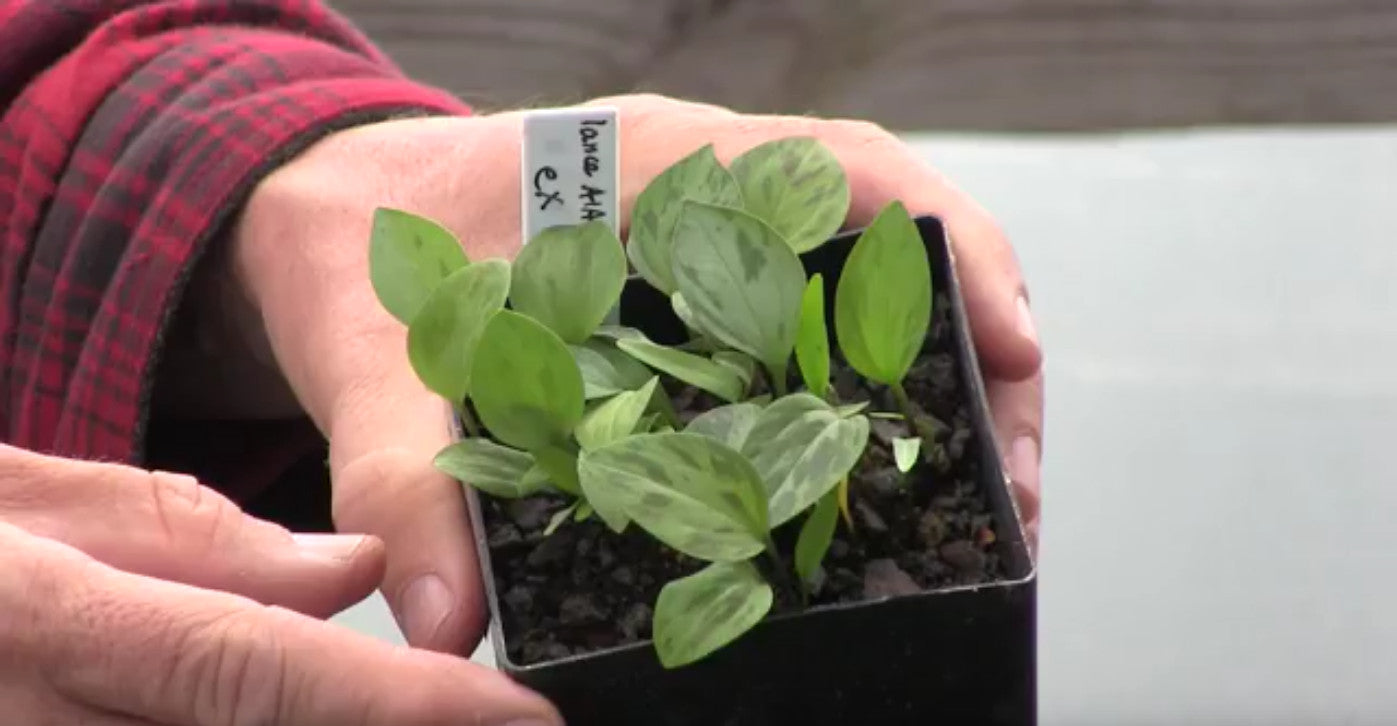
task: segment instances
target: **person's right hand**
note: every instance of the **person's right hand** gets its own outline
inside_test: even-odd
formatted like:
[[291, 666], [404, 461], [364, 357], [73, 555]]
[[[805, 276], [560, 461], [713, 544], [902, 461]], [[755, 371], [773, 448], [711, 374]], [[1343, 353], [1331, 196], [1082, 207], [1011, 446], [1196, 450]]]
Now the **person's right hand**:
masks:
[[0, 698], [7, 723], [101, 726], [232, 726], [244, 724], [307, 726], [559, 724], [553, 708], [498, 673], [456, 657], [396, 647], [318, 620], [362, 598], [378, 584], [384, 565], [383, 545], [377, 539], [354, 536], [300, 536], [243, 514], [232, 502], [187, 477], [110, 464], [60, 459], [0, 445]]

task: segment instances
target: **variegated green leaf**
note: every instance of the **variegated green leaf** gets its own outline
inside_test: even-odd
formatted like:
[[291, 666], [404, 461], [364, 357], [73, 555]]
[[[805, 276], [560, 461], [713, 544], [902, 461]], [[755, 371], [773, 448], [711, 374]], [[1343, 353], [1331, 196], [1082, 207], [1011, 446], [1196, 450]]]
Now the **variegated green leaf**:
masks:
[[545, 473], [548, 481], [558, 490], [576, 496], [582, 495], [578, 471], [578, 457], [570, 444], [548, 444], [535, 449], [532, 453], [540, 470]]
[[734, 351], [721, 350], [712, 354], [711, 358], [714, 362], [727, 368], [737, 374], [742, 382], [744, 390], [749, 390], [756, 373], [756, 361], [746, 354]]
[[695, 574], [666, 583], [657, 599], [653, 622], [654, 642], [658, 658], [665, 668], [675, 668], [698, 661], [730, 643], [763, 620], [769, 612], [774, 600], [773, 589], [750, 562], [713, 563]]
[[920, 452], [922, 442], [921, 438], [895, 438], [892, 442], [895, 463], [899, 471], [905, 473], [910, 471], [914, 467]]
[[576, 439], [585, 451], [600, 448], [634, 433], [654, 398], [658, 382], [658, 377], [651, 377], [647, 383], [638, 390], [622, 392], [607, 400], [585, 415], [575, 430]]
[[767, 534], [767, 510], [762, 483], [751, 463], [737, 451], [705, 436], [689, 433], [663, 433], [632, 436], [596, 450], [582, 453], [579, 470], [584, 494], [606, 520], [610, 514], [604, 509], [616, 505], [628, 518], [671, 547], [695, 558], [713, 561], [735, 561], [750, 557], [763, 549]]
[[676, 289], [673, 277], [671, 256], [673, 233], [677, 219], [686, 199], [733, 207], [741, 207], [742, 200], [737, 184], [717, 159], [710, 144], [695, 151], [674, 164], [652, 180], [636, 199], [627, 247], [628, 255], [637, 272], [653, 286], [666, 294], [672, 294]]
[[888, 385], [900, 384], [922, 347], [930, 322], [932, 299], [932, 284], [927, 253], [917, 228], [901, 202], [892, 202], [885, 208], [859, 238], [846, 261], [836, 290], [835, 327], [839, 346], [850, 366], [867, 378]]
[[691, 420], [685, 428], [686, 432], [704, 435], [714, 439], [735, 450], [741, 451], [745, 441], [761, 411], [761, 406], [748, 402], [741, 402], [710, 409]]
[[529, 476], [536, 462], [530, 454], [503, 446], [482, 438], [468, 438], [447, 446], [434, 457], [434, 467], [460, 482], [492, 496], [503, 498], [518, 498], [530, 495], [546, 487], [546, 477]]
[[369, 251], [369, 271], [371, 284], [382, 306], [401, 323], [410, 324], [427, 299], [442, 281], [469, 262], [460, 243], [452, 233], [432, 220], [405, 211], [380, 207], [374, 213]]
[[555, 332], [567, 343], [580, 344], [591, 336], [617, 303], [627, 274], [626, 257], [620, 242], [607, 224], [600, 220], [582, 224], [550, 227], [540, 232], [521, 249], [515, 260], [509, 297], [512, 308], [544, 324]]
[[853, 468], [866, 449], [869, 433], [869, 420], [862, 416], [843, 418], [826, 402], [807, 393], [797, 393], [777, 400], [763, 410], [747, 437], [743, 450], [761, 476], [767, 491], [770, 525], [775, 528], [809, 507], [839, 483]]
[[508, 310], [500, 310], [488, 323], [478, 345], [473, 368], [472, 399], [481, 421], [496, 438], [504, 443], [536, 453], [537, 449], [567, 441], [584, 413], [583, 383], [580, 372], [566, 345], [555, 333], [527, 316]]
[[574, 513], [574, 521], [579, 522], [584, 521], [593, 515], [595, 512], [592, 506], [587, 501], [582, 501], [581, 500]]
[[727, 401], [733, 402], [741, 400], [746, 390], [737, 374], [721, 365], [706, 358], [660, 345], [643, 338], [622, 338], [617, 341], [618, 348], [642, 363], [660, 372], [707, 391]]
[[839, 491], [836, 487], [820, 498], [803, 524], [798, 537], [795, 549], [795, 569], [802, 583], [810, 583], [824, 558], [831, 543], [836, 526], [839, 513]]
[[583, 379], [585, 399], [590, 400], [612, 396], [623, 391], [636, 390], [647, 382], [652, 374], [643, 364], [616, 348], [614, 342], [597, 336], [579, 345], [569, 346]]
[[739, 210], [691, 202], [686, 204], [675, 229], [673, 255], [675, 282], [699, 329], [737, 350], [752, 356], [772, 371], [785, 369], [794, 347], [806, 272], [797, 256], [770, 226], [748, 213]]
[[829, 344], [825, 316], [823, 276], [817, 273], [810, 278], [803, 295], [795, 352], [799, 369], [808, 390], [815, 396], [824, 398], [828, 390], [830, 371]]
[[457, 406], [461, 405], [469, 394], [475, 353], [487, 323], [504, 305], [510, 284], [509, 264], [499, 259], [488, 259], [461, 268], [444, 279], [419, 309], [408, 330], [408, 355], [410, 363], [420, 380], [431, 390]]
[[731, 170], [741, 189], [745, 208], [774, 227], [797, 252], [805, 252], [822, 244], [840, 229], [848, 213], [851, 197], [846, 175], [837, 158], [816, 139], [809, 137], [792, 137], [768, 142], [751, 149], [734, 160]]

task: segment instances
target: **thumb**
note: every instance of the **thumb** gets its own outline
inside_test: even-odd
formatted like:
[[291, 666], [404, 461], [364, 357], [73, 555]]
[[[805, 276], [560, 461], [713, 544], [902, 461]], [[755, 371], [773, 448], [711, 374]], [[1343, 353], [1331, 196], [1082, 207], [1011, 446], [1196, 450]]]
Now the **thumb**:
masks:
[[449, 406], [420, 384], [403, 355], [383, 360], [371, 384], [350, 386], [338, 402], [329, 425], [334, 517], [338, 531], [372, 534], [385, 542], [388, 560], [381, 590], [411, 646], [458, 654], [470, 652], [484, 630], [485, 615], [480, 578], [462, 486], [433, 467], [434, 456], [451, 441]]
[[246, 515], [232, 501], [188, 476], [162, 472], [151, 472], [128, 466], [48, 456], [0, 445], [0, 518], [39, 536], [61, 541], [116, 569], [205, 588], [222, 590], [318, 617], [328, 617], [370, 594], [383, 569], [383, 543], [364, 536], [296, 535], [279, 526]]

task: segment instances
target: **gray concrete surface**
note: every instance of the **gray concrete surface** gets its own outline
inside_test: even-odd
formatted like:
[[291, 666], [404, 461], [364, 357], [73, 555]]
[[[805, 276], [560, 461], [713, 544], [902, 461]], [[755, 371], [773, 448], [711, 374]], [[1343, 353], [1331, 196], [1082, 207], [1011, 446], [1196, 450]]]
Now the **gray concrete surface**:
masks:
[[[1336, 131], [1189, 132], [1111, 137], [917, 137], [916, 147], [996, 213], [1016, 243], [1028, 275], [1048, 355], [1048, 400], [1041, 600], [1041, 709], [1045, 726], [1128, 724], [1397, 724], [1397, 626], [1391, 614], [1397, 594], [1397, 488], [1391, 445], [1397, 426], [1397, 255], [1397, 128]], [[395, 638], [380, 601], [370, 600], [340, 618], [341, 622]]]

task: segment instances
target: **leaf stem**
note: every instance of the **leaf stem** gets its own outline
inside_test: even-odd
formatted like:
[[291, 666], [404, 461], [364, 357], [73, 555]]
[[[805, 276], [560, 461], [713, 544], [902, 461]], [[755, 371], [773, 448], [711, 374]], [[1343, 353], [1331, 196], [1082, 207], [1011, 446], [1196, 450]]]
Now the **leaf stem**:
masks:
[[785, 396], [788, 392], [787, 376], [788, 370], [788, 362], [784, 360], [778, 364], [767, 366], [768, 375], [771, 381], [774, 398], [779, 398]]
[[893, 396], [905, 419], [916, 429], [916, 433], [923, 439], [923, 451], [924, 455], [934, 447], [936, 443], [937, 431], [925, 417], [918, 416], [905, 389], [899, 381], [890, 385]]
[[774, 564], [777, 582], [777, 586], [794, 593], [799, 597], [803, 607], [808, 604], [808, 596], [804, 587], [799, 583], [792, 580], [791, 573], [769, 533], [766, 542], [766, 552]]
[[453, 406], [454, 409], [468, 435], [473, 438], [480, 436], [480, 428], [474, 417], [471, 413], [468, 405], [463, 402]]

